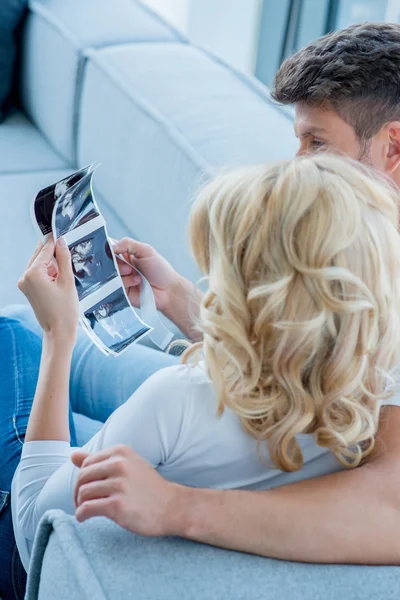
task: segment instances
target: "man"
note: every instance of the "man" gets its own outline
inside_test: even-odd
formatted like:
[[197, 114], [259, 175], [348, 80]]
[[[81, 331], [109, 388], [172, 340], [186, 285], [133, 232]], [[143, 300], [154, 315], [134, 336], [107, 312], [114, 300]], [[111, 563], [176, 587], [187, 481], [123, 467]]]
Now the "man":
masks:
[[[105, 515], [131, 531], [144, 535], [177, 535], [215, 545], [283, 559], [313, 562], [344, 562], [372, 564], [400, 564], [400, 408], [388, 406], [382, 414], [377, 445], [372, 458], [365, 465], [358, 468], [261, 492], [205, 490], [187, 488], [166, 481], [128, 447], [119, 446], [88, 456], [79, 450], [72, 459], [81, 469], [76, 488], [77, 518], [83, 520], [96, 515]], [[343, 153], [374, 166], [400, 184], [400, 26], [388, 24], [364, 24], [325, 36], [298, 52], [284, 63], [277, 75], [274, 96], [277, 101], [296, 106], [295, 130], [299, 141], [299, 154], [324, 150]], [[188, 299], [193, 287], [182, 278], [149, 246], [125, 238], [114, 250], [130, 254], [152, 284], [158, 307], [193, 339], [191, 312]], [[138, 301], [138, 282], [130, 267], [123, 265], [121, 269], [132, 304]], [[96, 482], [113, 477], [113, 492], [106, 497], [96, 491]]]

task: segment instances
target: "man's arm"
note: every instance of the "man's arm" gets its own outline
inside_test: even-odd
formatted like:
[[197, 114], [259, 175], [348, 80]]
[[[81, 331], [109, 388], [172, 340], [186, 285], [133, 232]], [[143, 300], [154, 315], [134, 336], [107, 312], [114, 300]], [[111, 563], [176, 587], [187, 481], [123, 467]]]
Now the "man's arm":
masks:
[[379, 436], [374, 454], [368, 463], [358, 468], [292, 484], [264, 492], [198, 490], [180, 490], [180, 512], [174, 528], [176, 534], [209, 544], [287, 560], [322, 563], [400, 564], [400, 407], [388, 407], [383, 409]]
[[165, 481], [149, 464], [126, 447], [120, 446], [92, 455], [79, 452], [73, 458], [75, 464], [86, 472], [85, 481], [95, 484], [96, 480], [119, 477], [118, 490], [106, 501], [101, 497], [77, 504], [77, 518], [82, 521], [93, 516], [104, 515], [133, 532], [148, 536], [176, 535], [218, 546], [288, 560], [323, 563], [400, 564], [400, 407], [383, 408], [379, 436], [373, 457], [362, 467], [288, 485], [283, 487], [263, 492], [206, 490], [188, 488]]

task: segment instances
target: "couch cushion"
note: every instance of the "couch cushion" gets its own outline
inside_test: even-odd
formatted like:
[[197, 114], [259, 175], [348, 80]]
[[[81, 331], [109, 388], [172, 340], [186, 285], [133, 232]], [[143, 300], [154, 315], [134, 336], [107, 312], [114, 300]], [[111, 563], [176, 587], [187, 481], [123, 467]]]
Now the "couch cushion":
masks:
[[[42, 170], [60, 169], [66, 166], [66, 161], [54, 151], [40, 133], [29, 121], [25, 116], [15, 110], [0, 126], [0, 173], [9, 173]], [[1, 197], [0, 204], [2, 204]]]
[[1, 0], [0, 5], [0, 121], [2, 121], [9, 104], [14, 76], [14, 68], [16, 63], [17, 49], [17, 40], [16, 35], [17, 29], [24, 16], [27, 0]]
[[[73, 169], [62, 169], [32, 173], [0, 175], [0, 202], [1, 208], [0, 231], [0, 245], [2, 252], [8, 257], [1, 262], [0, 308], [12, 303], [25, 302], [25, 297], [18, 291], [17, 282], [22, 273], [37, 242], [37, 237], [32, 224], [30, 213], [30, 203], [39, 190], [55, 182], [69, 174]], [[113, 212], [102, 202], [102, 198], [98, 196], [98, 201], [103, 214], [106, 219], [110, 235], [117, 238], [123, 236], [124, 231]]]
[[273, 105], [267, 90], [253, 79], [235, 71], [195, 47], [183, 44], [143, 44], [123, 45], [90, 52], [83, 92], [78, 147], [80, 165], [97, 159], [103, 164], [95, 176], [96, 182], [107, 201], [126, 224], [131, 234], [153, 245], [189, 278], [198, 277], [189, 255], [186, 242], [186, 226], [190, 200], [203, 177], [223, 167], [241, 164], [252, 164], [293, 156], [297, 147], [291, 119], [287, 112]]
[[100, 47], [115, 43], [142, 41], [181, 41], [179, 34], [162, 20], [140, 3], [133, 0], [114, 0], [110, 2], [102, 2], [100, 8], [97, 0], [31, 0], [30, 5], [31, 10], [24, 29], [24, 36], [21, 85], [21, 96], [24, 107], [31, 119], [44, 133], [55, 147], [68, 161], [75, 160], [74, 143], [74, 136], [84, 64], [82, 51], [91, 47]]

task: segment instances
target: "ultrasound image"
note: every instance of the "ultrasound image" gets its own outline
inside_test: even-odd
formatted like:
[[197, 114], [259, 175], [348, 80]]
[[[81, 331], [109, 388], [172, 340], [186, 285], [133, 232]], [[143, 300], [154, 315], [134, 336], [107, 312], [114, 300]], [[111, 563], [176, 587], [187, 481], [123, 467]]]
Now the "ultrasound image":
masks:
[[79, 298], [81, 300], [101, 287], [106, 283], [119, 275], [113, 261], [111, 249], [108, 243], [104, 227], [102, 227], [87, 235], [69, 246], [75, 280]]
[[54, 219], [56, 238], [60, 237], [98, 216], [99, 214], [93, 198], [91, 186], [92, 172], [90, 172], [71, 188], [65, 188], [65, 182], [60, 182], [56, 187], [56, 195], [58, 192], [60, 200], [57, 206]]
[[60, 198], [62, 194], [66, 192], [82, 179], [91, 173], [91, 167], [87, 167], [50, 186], [40, 191], [37, 195], [34, 204], [34, 211], [36, 220], [43, 235], [49, 235], [52, 231], [52, 217], [53, 211], [56, 201]]
[[137, 340], [150, 330], [134, 313], [129, 304], [121, 287], [84, 313], [86, 324], [101, 341], [106, 347], [114, 352], [119, 353], [131, 343]]

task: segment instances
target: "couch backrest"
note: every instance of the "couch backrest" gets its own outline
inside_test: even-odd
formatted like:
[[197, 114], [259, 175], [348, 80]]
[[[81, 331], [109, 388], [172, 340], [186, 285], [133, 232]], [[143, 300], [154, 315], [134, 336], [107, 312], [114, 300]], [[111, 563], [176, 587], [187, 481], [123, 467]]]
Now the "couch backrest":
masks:
[[110, 2], [90, 0], [31, 0], [31, 11], [25, 28], [22, 77], [22, 97], [26, 112], [60, 154], [73, 165], [98, 161], [103, 164], [95, 175], [97, 191], [108, 205], [109, 212], [127, 234], [151, 243], [186, 276], [196, 278], [197, 272], [188, 254], [185, 231], [190, 202], [200, 182], [222, 168], [245, 164], [253, 164], [292, 156], [296, 147], [290, 112], [273, 104], [268, 90], [255, 79], [237, 71], [204, 51], [191, 45], [176, 31], [142, 4], [134, 0], [114, 0]]
[[103, 164], [96, 175], [97, 184], [103, 195], [112, 205], [115, 212], [133, 235], [151, 244], [172, 262], [177, 269], [192, 280], [198, 276], [187, 250], [186, 225], [191, 201], [204, 180], [220, 170], [243, 164], [255, 164], [293, 155], [295, 146], [291, 120], [272, 105], [267, 91], [250, 78], [244, 77], [192, 45], [169, 43], [135, 43], [91, 51], [83, 85], [80, 124], [78, 134], [78, 158], [81, 165], [97, 160]]
[[84, 76], [86, 58], [84, 53], [90, 48], [96, 48], [135, 41], [162, 42], [180, 42], [184, 39], [170, 26], [139, 2], [128, 0], [117, 0], [102, 2], [95, 0], [31, 0], [23, 38], [21, 85], [21, 96], [24, 109], [31, 119], [46, 136], [57, 151], [66, 159], [72, 162], [76, 161], [76, 130], [79, 117], [80, 98]]

